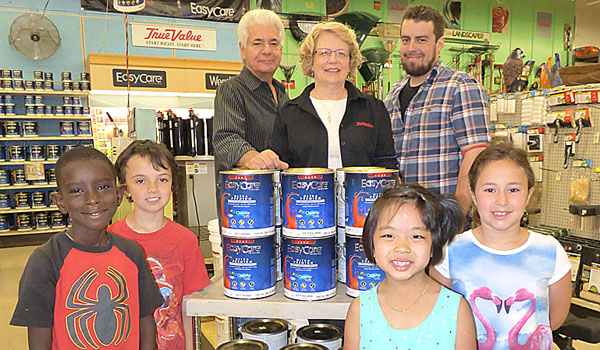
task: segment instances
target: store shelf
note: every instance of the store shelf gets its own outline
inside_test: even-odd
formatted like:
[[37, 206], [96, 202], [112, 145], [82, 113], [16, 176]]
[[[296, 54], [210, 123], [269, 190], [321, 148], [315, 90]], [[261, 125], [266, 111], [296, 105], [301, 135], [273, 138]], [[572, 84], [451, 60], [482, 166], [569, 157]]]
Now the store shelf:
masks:
[[51, 95], [60, 96], [89, 96], [89, 91], [61, 91], [39, 90], [4, 90], [0, 89], [0, 94], [24, 95], [38, 95], [53, 96]]
[[0, 232], [0, 236], [17, 235], [28, 235], [37, 234], [54, 233], [61, 232], [67, 229], [67, 227], [62, 227], [64, 228], [57, 228], [39, 229], [35, 229], [27, 231], [12, 230], [3, 232]]
[[59, 211], [58, 207], [54, 206], [54, 207], [33, 208], [29, 208], [9, 209], [0, 209], [0, 214], [21, 213], [34, 212], [55, 211]]
[[94, 136], [46, 136], [24, 137], [0, 137], [0, 141], [29, 141], [52, 140], [92, 140]]
[[345, 294], [346, 284], [338, 283], [336, 296], [327, 300], [315, 301], [297, 301], [286, 298], [284, 294], [282, 281], [277, 282], [275, 294], [269, 297], [255, 300], [235, 299], [224, 296], [223, 278], [222, 275], [213, 278], [211, 284], [202, 290], [192, 293], [184, 299], [183, 310], [187, 316], [219, 316], [242, 317], [271, 318], [330, 319], [345, 319], [349, 305], [354, 299]]
[[[17, 190], [28, 189], [49, 188], [56, 188], [58, 184], [54, 183], [53, 184], [49, 184], [29, 185], [16, 185], [4, 186], [0, 186], [0, 191], [5, 190]], [[0, 211], [2, 210], [1, 208]]]
[[1, 162], [0, 160], [0, 166], [3, 165], [17, 165], [36, 164], [55, 164], [56, 162], [56, 160], [46, 160], [44, 161], [7, 161]]
[[26, 115], [0, 115], [0, 119], [17, 120], [15, 119], [24, 120], [84, 120], [91, 119], [91, 115], [72, 116], [66, 117], [68, 116], [50, 116], [34, 115], [30, 116]]
[[[574, 297], [572, 298], [571, 299], [571, 303], [577, 305], [581, 307], [587, 308], [595, 311], [600, 312], [600, 304], [595, 302], [594, 302], [584, 299]], [[600, 298], [597, 295], [596, 298]], [[591, 292], [586, 292], [589, 293]]]

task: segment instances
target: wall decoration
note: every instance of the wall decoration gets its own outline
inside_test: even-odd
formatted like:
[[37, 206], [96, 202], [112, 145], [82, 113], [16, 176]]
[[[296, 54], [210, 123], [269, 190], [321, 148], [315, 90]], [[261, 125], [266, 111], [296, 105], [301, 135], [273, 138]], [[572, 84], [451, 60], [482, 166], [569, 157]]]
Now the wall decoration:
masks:
[[[250, 0], [155, 0], [147, 2], [145, 8], [135, 13], [136, 15], [157, 16], [175, 18], [197, 19], [202, 20], [222, 22], [238, 22], [241, 18], [250, 8]], [[88, 10], [105, 12], [108, 5], [109, 12], [119, 12], [113, 6], [113, 0], [81, 0], [81, 6], [83, 10]], [[272, 2], [278, 0], [270, 0]]]
[[461, 29], [461, 21], [462, 5], [461, 1], [446, 0], [444, 6], [443, 13], [446, 24], [446, 28], [455, 29]]
[[408, 0], [388, 0], [388, 10], [387, 23], [401, 23], [402, 17], [404, 12], [408, 6]]
[[341, 14], [346, 13], [348, 9], [348, 0], [326, 0], [326, 13], [328, 16], [332, 16], [334, 17]]
[[537, 12], [537, 18], [536, 37], [551, 38], [552, 34], [552, 13], [544, 12]]
[[501, 7], [494, 6], [492, 9], [492, 33], [498, 33], [507, 34], [509, 30], [509, 9]]

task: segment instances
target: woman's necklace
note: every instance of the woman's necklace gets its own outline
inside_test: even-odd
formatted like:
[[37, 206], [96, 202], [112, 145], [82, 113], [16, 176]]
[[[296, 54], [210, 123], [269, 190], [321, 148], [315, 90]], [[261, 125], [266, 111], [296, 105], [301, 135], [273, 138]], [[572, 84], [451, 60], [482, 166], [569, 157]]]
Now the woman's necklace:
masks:
[[404, 313], [416, 304], [426, 292], [428, 288], [430, 279], [431, 278], [427, 277], [427, 282], [425, 287], [423, 290], [414, 302], [407, 307], [403, 309], [399, 309], [395, 308], [387, 302], [386, 298], [383, 298], [386, 305], [390, 308], [398, 312], [400, 312]]
[[328, 124], [331, 124], [331, 111], [336, 109], [337, 106], [340, 101], [343, 101], [341, 100], [336, 100], [331, 109], [327, 108], [327, 105], [321, 100], [317, 98], [316, 100], [320, 102], [318, 103], [324, 108], [327, 113], [327, 120]]

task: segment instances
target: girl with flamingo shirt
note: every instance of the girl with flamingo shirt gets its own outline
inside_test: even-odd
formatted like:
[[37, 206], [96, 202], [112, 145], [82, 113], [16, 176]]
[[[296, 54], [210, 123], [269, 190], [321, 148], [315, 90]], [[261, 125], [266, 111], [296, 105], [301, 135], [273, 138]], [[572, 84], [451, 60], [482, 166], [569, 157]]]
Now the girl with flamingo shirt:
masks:
[[463, 295], [469, 303], [476, 320], [478, 346], [480, 350], [503, 349], [523, 349], [552, 350], [552, 330], [557, 329], [564, 322], [569, 310], [571, 293], [570, 264], [563, 248], [554, 238], [521, 228], [520, 222], [528, 202], [534, 191], [534, 176], [525, 151], [503, 143], [488, 148], [478, 155], [469, 172], [469, 181], [473, 199], [481, 219], [481, 226], [460, 235], [446, 247], [444, 258], [440, 264], [431, 269], [431, 276], [446, 286]]
[[426, 274], [426, 267], [441, 261], [444, 245], [462, 229], [462, 212], [456, 201], [448, 197], [436, 196], [417, 184], [403, 184], [387, 190], [373, 203], [366, 220], [362, 238], [365, 254], [369, 261], [376, 264], [386, 273], [386, 277], [380, 284], [361, 294], [350, 304], [345, 325], [344, 350], [373, 349], [459, 349], [476, 350], [474, 321], [466, 301], [458, 294], [442, 286]]

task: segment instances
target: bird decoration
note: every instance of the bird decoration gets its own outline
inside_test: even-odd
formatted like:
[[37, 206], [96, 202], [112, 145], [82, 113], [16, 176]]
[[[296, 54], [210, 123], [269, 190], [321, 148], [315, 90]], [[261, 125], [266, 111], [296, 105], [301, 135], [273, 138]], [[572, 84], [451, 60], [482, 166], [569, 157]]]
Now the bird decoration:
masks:
[[506, 60], [503, 65], [503, 72], [504, 86], [507, 92], [513, 92], [508, 89], [513, 82], [518, 79], [521, 75], [523, 70], [523, 59], [525, 56], [523, 50], [519, 48], [515, 48], [511, 53]]

